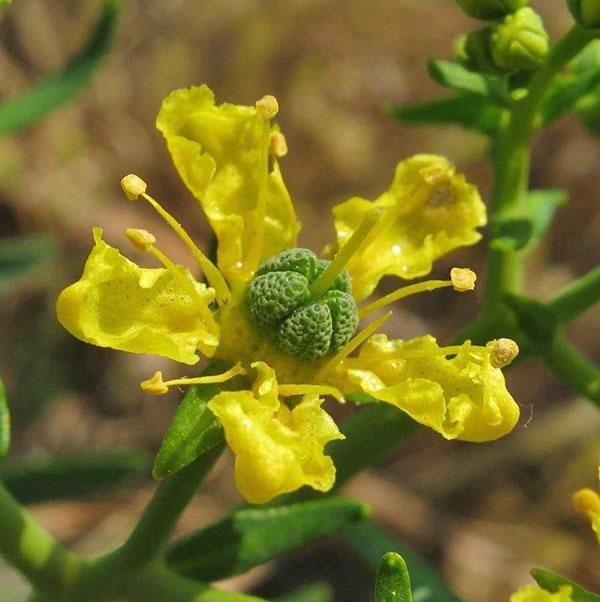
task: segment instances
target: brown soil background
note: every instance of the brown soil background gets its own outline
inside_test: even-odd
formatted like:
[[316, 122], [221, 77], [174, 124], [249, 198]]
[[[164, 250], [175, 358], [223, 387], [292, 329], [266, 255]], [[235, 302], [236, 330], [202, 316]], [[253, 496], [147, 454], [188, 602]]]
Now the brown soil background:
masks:
[[[178, 367], [162, 360], [91, 348], [71, 338], [56, 323], [51, 309], [59, 289], [77, 277], [90, 246], [92, 225], [103, 226], [108, 239], [133, 257], [122, 234], [125, 227], [145, 227], [156, 234], [168, 255], [191, 265], [178, 240], [145, 208], [123, 200], [118, 182], [126, 172], [140, 173], [153, 191], [206, 247], [210, 233], [198, 207], [176, 175], [154, 121], [161, 100], [173, 89], [206, 81], [216, 92], [218, 100], [249, 104], [266, 93], [276, 94], [282, 108], [278, 118], [291, 150], [281, 165], [303, 226], [302, 245], [318, 249], [333, 237], [328, 208], [356, 194], [372, 199], [389, 185], [397, 161], [417, 152], [441, 153], [456, 163], [488, 198], [491, 174], [483, 138], [453, 127], [415, 128], [396, 123], [379, 110], [384, 104], [415, 102], [444, 93], [427, 76], [424, 63], [429, 57], [450, 58], [453, 37], [476, 27], [450, 0], [289, 0], [285, 2], [249, 0], [185, 1], [133, 0], [126, 2], [120, 33], [109, 59], [83, 95], [25, 133], [0, 139], [0, 236], [45, 232], [54, 234], [61, 245], [59, 258], [33, 281], [3, 297], [0, 318], [0, 371], [10, 393], [16, 425], [11, 459], [95, 448], [136, 447], [155, 452], [178, 399], [142, 396], [137, 383], [159, 368], [174, 376]], [[424, 428], [390, 454], [385, 462], [354, 479], [346, 493], [371, 503], [376, 519], [428, 557], [467, 601], [501, 602], [518, 586], [531, 582], [527, 572], [535, 565], [554, 569], [594, 589], [600, 588], [599, 550], [586, 521], [571, 510], [570, 495], [581, 486], [596, 486], [600, 449], [600, 413], [561, 384], [538, 363], [525, 362], [507, 376], [511, 390], [522, 407], [522, 421], [511, 436], [486, 445], [450, 443]], [[600, 175], [600, 142], [569, 116], [538, 137], [533, 164], [532, 187], [565, 187], [571, 194], [544, 241], [528, 261], [527, 292], [545, 299], [597, 264], [600, 244], [600, 216], [596, 210]], [[85, 38], [96, 13], [98, 2], [16, 0], [0, 12], [0, 97], [11, 97], [66, 61]], [[154, 488], [151, 479], [83, 500], [37, 504], [31, 510], [59, 539], [82, 553], [96, 553], [122, 540]], [[296, 584], [325, 579], [336, 585], [337, 601], [370, 600], [372, 574], [334, 538], [281, 561], [266, 565], [223, 585], [272, 597]], [[405, 302], [395, 310], [392, 334], [406, 338], [430, 331], [444, 342], [478, 311], [480, 297], [439, 293]], [[181, 523], [181, 532], [200, 526], [240, 501], [232, 483], [231, 457], [225, 456], [202, 488]], [[574, 322], [569, 336], [584, 351], [598, 360], [598, 307]], [[562, 0], [531, 2], [543, 15], [554, 40], [572, 23]], [[480, 245], [453, 254], [435, 265], [434, 278], [453, 265], [467, 265], [482, 271], [484, 248]], [[3, 601], [24, 600], [24, 586], [9, 568], [0, 568]]]

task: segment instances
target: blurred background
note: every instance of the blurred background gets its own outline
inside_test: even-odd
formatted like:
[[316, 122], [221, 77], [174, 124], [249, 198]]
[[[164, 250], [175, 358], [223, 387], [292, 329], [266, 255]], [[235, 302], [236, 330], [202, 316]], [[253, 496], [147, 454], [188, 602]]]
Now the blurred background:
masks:
[[[70, 337], [56, 322], [52, 306], [60, 289], [78, 278], [91, 245], [91, 226], [103, 226], [108, 240], [139, 261], [123, 235], [124, 227], [142, 227], [154, 232], [167, 254], [194, 269], [182, 245], [146, 206], [128, 203], [120, 193], [119, 180], [125, 173], [136, 172], [206, 249], [211, 235], [199, 207], [178, 178], [154, 122], [161, 100], [173, 89], [206, 82], [220, 101], [250, 104], [268, 92], [278, 98], [281, 109], [277, 118], [291, 149], [281, 166], [303, 227], [300, 244], [318, 250], [333, 237], [329, 207], [354, 195], [375, 198], [390, 184], [396, 162], [419, 151], [447, 155], [488, 198], [491, 174], [485, 139], [454, 127], [414, 128], [397, 123], [381, 112], [382, 105], [421, 101], [444, 93], [427, 76], [425, 62], [429, 57], [450, 58], [453, 38], [477, 27], [451, 0], [289, 0], [285, 2], [250, 0], [188, 1], [126, 0], [120, 29], [108, 58], [83, 94], [22, 134], [0, 138], [0, 238], [37, 234], [46, 261], [26, 277], [0, 288], [0, 372], [8, 390], [14, 426], [11, 456], [0, 472], [31, 504], [32, 513], [61, 540], [81, 553], [98, 553], [121, 541], [154, 490], [146, 464], [158, 448], [179, 396], [151, 397], [141, 394], [138, 383], [158, 369], [176, 376], [179, 368], [170, 361], [92, 348]], [[372, 505], [375, 519], [430, 560], [467, 601], [501, 602], [520, 585], [531, 583], [528, 570], [543, 565], [593, 588], [600, 588], [597, 543], [586, 521], [571, 510], [571, 492], [582, 486], [595, 487], [600, 449], [600, 414], [590, 403], [576, 397], [536, 362], [525, 362], [508, 374], [509, 387], [522, 408], [522, 420], [510, 436], [490, 444], [449, 443], [430, 430], [421, 429], [378, 466], [354, 479], [345, 492]], [[533, 164], [532, 187], [566, 187], [571, 197], [529, 263], [526, 292], [545, 299], [597, 264], [600, 245], [600, 214], [596, 211], [600, 176], [600, 143], [569, 116], [538, 137]], [[7, 100], [66, 63], [86, 39], [98, 12], [97, 0], [16, 0], [0, 12], [0, 96]], [[313, 580], [331, 583], [338, 601], [369, 601], [374, 575], [339, 539], [331, 539], [227, 582], [224, 586], [273, 597]], [[404, 339], [430, 331], [444, 342], [479, 311], [479, 296], [441, 293], [406, 301], [396, 307], [391, 330]], [[240, 501], [233, 485], [231, 457], [225, 454], [180, 522], [180, 532], [199, 527]], [[45, 464], [47, 457], [61, 457], [62, 467], [85, 450], [139, 450], [119, 456], [122, 467], [104, 475], [106, 490], [87, 482], [84, 473], [69, 478], [63, 499], [52, 488], [62, 468]], [[570, 336], [585, 353], [598, 360], [600, 312], [596, 307], [571, 326]], [[563, 0], [533, 1], [554, 40], [572, 24]], [[454, 264], [483, 270], [484, 249], [480, 244], [438, 261], [432, 277], [443, 277]], [[0, 566], [3, 601], [22, 600], [26, 589], [12, 570]]]

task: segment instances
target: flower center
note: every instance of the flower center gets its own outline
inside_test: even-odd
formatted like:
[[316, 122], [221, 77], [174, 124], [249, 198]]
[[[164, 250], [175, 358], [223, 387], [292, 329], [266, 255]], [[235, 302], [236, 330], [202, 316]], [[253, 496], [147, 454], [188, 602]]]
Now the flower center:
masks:
[[351, 279], [347, 270], [341, 268], [325, 291], [316, 298], [312, 286], [327, 272], [331, 262], [317, 257], [311, 250], [293, 247], [265, 261], [258, 270], [246, 293], [245, 301], [253, 325], [273, 342], [280, 351], [303, 360], [312, 361], [338, 351], [349, 341], [356, 330], [359, 320], [357, 307], [351, 292]]

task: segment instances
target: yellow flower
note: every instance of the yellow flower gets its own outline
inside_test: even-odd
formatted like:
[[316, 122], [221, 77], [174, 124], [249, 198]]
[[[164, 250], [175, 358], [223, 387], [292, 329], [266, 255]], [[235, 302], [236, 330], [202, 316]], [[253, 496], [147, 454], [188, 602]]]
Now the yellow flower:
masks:
[[[131, 174], [122, 179], [121, 185], [129, 201], [148, 203], [173, 228], [199, 264], [208, 285], [197, 282], [187, 269], [176, 265], [160, 250], [151, 232], [127, 228], [126, 235], [137, 250], [153, 255], [164, 267], [140, 268], [102, 240], [100, 229], [94, 231], [95, 244], [80, 280], [63, 291], [57, 302], [58, 319], [74, 336], [92, 344], [137, 353], [152, 353], [193, 365], [201, 355], [226, 360], [234, 367], [220, 375], [164, 380], [160, 372], [142, 383], [143, 390], [158, 395], [177, 385], [224, 382], [255, 367], [260, 374], [252, 390], [220, 392], [208, 405], [222, 423], [227, 441], [236, 456], [236, 481], [241, 492], [249, 501], [262, 502], [306, 484], [326, 492], [334, 483], [335, 467], [324, 451], [325, 443], [342, 437], [329, 415], [320, 407], [325, 395], [341, 398], [335, 384], [345, 393], [366, 391], [376, 399], [391, 403], [448, 438], [476, 441], [492, 440], [510, 431], [518, 418], [518, 407], [506, 389], [500, 367], [509, 363], [519, 349], [505, 338], [481, 348], [470, 344], [440, 348], [430, 336], [402, 343], [376, 334], [390, 313], [359, 327], [359, 323], [377, 310], [410, 295], [445, 287], [461, 292], [474, 288], [476, 275], [466, 268], [455, 268], [448, 279], [418, 282], [356, 307], [374, 289], [382, 276], [392, 274], [409, 279], [429, 273], [434, 260], [458, 246], [476, 243], [480, 236], [476, 229], [485, 223], [485, 211], [476, 189], [442, 157], [421, 155], [399, 163], [392, 187], [374, 202], [355, 198], [334, 208], [337, 251], [330, 261], [295, 246], [299, 225], [277, 161], [288, 152], [285, 137], [271, 122], [279, 107], [273, 96], [265, 96], [253, 106], [215, 105], [213, 93], [205, 86], [175, 91], [164, 102], [157, 119], [179, 174], [205, 212], [218, 239], [217, 263], [210, 261], [175, 218], [147, 193], [146, 182]], [[302, 396], [296, 406], [284, 398]]]
[[[468, 343], [453, 349], [441, 349], [430, 335], [406, 341], [389, 339], [382, 333], [370, 338], [362, 347], [358, 356], [344, 360], [335, 370], [343, 376], [338, 380], [333, 379], [343, 392], [351, 392], [356, 386], [373, 397], [398, 407], [417, 421], [435, 430], [446, 438], [478, 442], [499, 438], [512, 430], [519, 417], [518, 407], [506, 389], [502, 372], [490, 364], [494, 341], [484, 347], [471, 347]], [[451, 360], [444, 355], [450, 352], [457, 353]]]
[[[590, 519], [592, 528], [596, 534], [599, 544], [600, 542], [600, 494], [592, 489], [586, 488], [576, 492], [573, 497], [573, 503], [576, 510], [587, 515]], [[600, 481], [600, 465], [598, 471]]]
[[[335, 481], [335, 468], [330, 457], [324, 454], [324, 445], [330, 441], [344, 438], [333, 420], [321, 407], [323, 400], [318, 393], [307, 393], [297, 405], [291, 409], [279, 400], [280, 390], [274, 371], [265, 362], [256, 362], [251, 365], [259, 371], [259, 376], [252, 391], [220, 392], [209, 403], [209, 407], [219, 418], [223, 426], [228, 444], [236, 455], [235, 470], [236, 483], [240, 493], [251, 503], [264, 503], [279, 494], [296, 490], [304, 484], [321, 491], [328, 491]], [[299, 391], [292, 389], [294, 395]]]
[[536, 585], [529, 585], [521, 588], [516, 592], [511, 595], [509, 602], [573, 602], [572, 593], [572, 587], [567, 585], [560, 587], [557, 592], [552, 593], [545, 590]]

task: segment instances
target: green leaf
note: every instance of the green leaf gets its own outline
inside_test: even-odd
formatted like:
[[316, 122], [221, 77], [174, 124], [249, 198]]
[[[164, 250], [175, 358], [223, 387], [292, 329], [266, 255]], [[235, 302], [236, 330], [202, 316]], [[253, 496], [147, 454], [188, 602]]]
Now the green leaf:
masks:
[[[192, 462], [201, 455], [224, 441], [223, 429], [220, 422], [208, 407], [208, 402], [219, 392], [228, 388], [239, 388], [240, 378], [235, 378], [224, 384], [193, 385], [188, 388], [176, 411], [175, 415], [170, 424], [154, 463], [153, 474], [155, 479], [163, 479], [177, 472]], [[213, 360], [200, 374], [206, 376], [222, 373], [231, 367], [229, 363], [219, 360]]]
[[468, 96], [458, 95], [431, 101], [405, 106], [391, 107], [385, 110], [398, 120], [413, 124], [427, 125], [431, 124], [450, 123], [457, 124], [467, 128], [476, 130], [492, 136], [497, 130], [502, 117], [502, 110], [484, 98], [472, 95]]
[[573, 589], [572, 594], [573, 602], [600, 602], [600, 595], [589, 592], [574, 582], [561, 576], [546, 570], [537, 568], [532, 570], [531, 574], [538, 584], [542, 588], [549, 592], [554, 593], [563, 585], [569, 585]]
[[559, 321], [557, 317], [547, 304], [538, 300], [523, 296], [511, 294], [506, 296], [506, 301], [510, 308], [514, 313], [520, 326], [533, 344], [547, 346], [555, 337], [559, 325]]
[[0, 240], [0, 293], [5, 292], [25, 281], [31, 279], [40, 274], [41, 270], [53, 261], [57, 253], [57, 245], [52, 237], [45, 235], [31, 235]]
[[30, 504], [50, 500], [79, 498], [115, 488], [131, 479], [145, 475], [149, 469], [149, 458], [146, 454], [136, 450], [117, 450], [79, 453], [50, 458], [33, 459], [5, 466], [0, 469], [0, 478], [11, 493], [23, 504]]
[[5, 457], [9, 449], [11, 432], [10, 417], [5, 389], [3, 381], [0, 378], [0, 459]]
[[517, 214], [494, 219], [492, 223], [493, 239], [490, 246], [494, 249], [503, 250], [513, 250], [528, 251], [534, 248], [540, 241], [552, 222], [556, 209], [565, 203], [567, 199], [565, 191], [558, 189], [549, 189], [529, 192], [523, 204], [523, 209]]
[[430, 60], [428, 63], [428, 70], [430, 75], [434, 81], [443, 86], [451, 88], [464, 93], [482, 96], [495, 101], [501, 104], [505, 104], [508, 97], [508, 89], [506, 81], [501, 77], [489, 75], [485, 75], [470, 70], [458, 63], [440, 60]]
[[355, 552], [366, 560], [373, 570], [377, 570], [383, 555], [390, 551], [395, 551], [403, 557], [410, 573], [413, 590], [413, 602], [461, 602], [460, 598], [454, 593], [439, 574], [421, 557], [405, 544], [401, 543], [386, 533], [382, 528], [370, 521], [364, 521], [345, 530], [344, 536]]
[[101, 12], [88, 42], [68, 63], [64, 68], [44, 78], [30, 90], [0, 105], [0, 134], [7, 134], [21, 130], [33, 124], [61, 105], [70, 100], [87, 85], [96, 70], [109, 51], [116, 27], [121, 6], [120, 0], [104, 0]]
[[376, 579], [375, 598], [376, 602], [413, 602], [410, 578], [406, 564], [402, 556], [394, 552], [388, 552], [383, 557], [378, 570]]
[[238, 510], [223, 519], [176, 542], [167, 553], [167, 564], [178, 573], [202, 581], [223, 579], [246, 571], [283, 553], [291, 551], [310, 542], [333, 533], [367, 516], [368, 510], [364, 504], [349, 500], [334, 498], [320, 501], [309, 502], [274, 508], [265, 507]]
[[330, 585], [326, 583], [317, 583], [302, 588], [283, 596], [277, 598], [275, 602], [333, 602], [334, 596], [333, 591]]
[[[578, 102], [593, 91], [600, 82], [600, 65], [595, 68], [580, 72], [567, 74], [556, 78], [551, 88], [540, 109], [541, 120], [544, 127], [557, 120], [570, 110], [577, 106]], [[596, 94], [592, 94], [594, 100], [597, 102], [597, 98]]]

